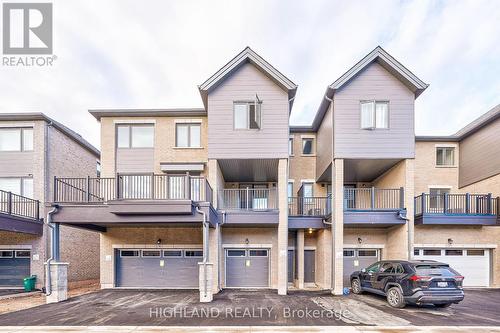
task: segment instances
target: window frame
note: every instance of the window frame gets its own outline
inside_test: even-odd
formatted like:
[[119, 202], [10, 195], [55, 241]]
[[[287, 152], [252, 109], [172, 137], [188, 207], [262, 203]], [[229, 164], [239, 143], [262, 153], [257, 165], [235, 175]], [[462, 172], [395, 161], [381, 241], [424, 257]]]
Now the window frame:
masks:
[[292, 136], [290, 136], [288, 140], [288, 150], [289, 156], [294, 156], [294, 137]]
[[[262, 130], [262, 106], [263, 102], [257, 99], [255, 100], [241, 100], [233, 101], [233, 110], [232, 114], [233, 120], [233, 130], [238, 131], [257, 131]], [[236, 119], [235, 115], [236, 105], [246, 105], [246, 128], [236, 128]], [[258, 128], [250, 128], [250, 105], [254, 105], [256, 115], [258, 112]]]
[[[181, 122], [179, 122], [175, 124], [175, 148], [187, 149], [194, 148], [202, 148], [201, 144], [202, 136], [202, 132], [201, 123]], [[187, 128], [187, 146], [179, 146], [178, 134], [179, 132], [178, 130], [179, 126], [186, 126]], [[194, 127], [199, 127], [199, 142], [198, 146], [192, 146], [191, 143], [191, 128]]]
[[[359, 111], [360, 119], [359, 123], [360, 125], [360, 129], [365, 130], [389, 130], [390, 128], [390, 102], [391, 101], [382, 99], [380, 100], [360, 100], [359, 103]], [[386, 104], [387, 106], [387, 120], [386, 127], [377, 127], [377, 104]], [[369, 104], [367, 103], [371, 103], [373, 104], [372, 113], [372, 120], [373, 118], [372, 126], [368, 127], [363, 127], [363, 118], [362, 105], [365, 104]]]
[[[119, 123], [115, 125], [115, 149], [150, 149], [155, 147], [155, 123], [135, 123], [131, 124], [123, 123]], [[152, 134], [152, 147], [135, 147], [133, 137], [133, 127], [151, 127], [153, 131]], [[127, 128], [128, 142], [128, 147], [119, 147], [119, 128]]]
[[[181, 258], [183, 257], [183, 253], [182, 249], [164, 249], [162, 252], [162, 256], [165, 258]], [[166, 253], [175, 253], [174, 252], [179, 254], [174, 256], [172, 255], [166, 255]]]
[[[315, 138], [311, 137], [304, 137], [300, 139], [302, 144], [301, 155], [304, 156], [315, 156], [316, 152], [315, 142]], [[304, 146], [305, 148], [304, 142], [307, 141], [311, 141], [311, 153], [304, 153]]]
[[[142, 249], [140, 254], [141, 258], [158, 258], [162, 257], [162, 251], [159, 249]], [[149, 253], [147, 252], [151, 253], [154, 252], [158, 254], [156, 255], [145, 255], [144, 252]]]
[[[27, 259], [31, 258], [31, 250], [24, 250], [20, 249], [22, 250], [15, 250], [15, 252], [14, 257], [17, 258], [27, 258]], [[26, 255], [22, 255], [19, 253], [23, 253], [21, 252], [25, 252], [28, 254]]]
[[[267, 257], [265, 258], [269, 257], [269, 250], [267, 249], [248, 249], [248, 257], [253, 257], [257, 258], [261, 257], [262, 258]], [[259, 252], [261, 251], [265, 252], [265, 255], [254, 255], [258, 252]], [[254, 254], [252, 254], [252, 251], [254, 251]]]
[[[120, 258], [140, 258], [141, 256], [141, 250], [137, 249], [120, 249], [119, 252]], [[124, 257], [123, 252], [133, 252], [134, 254], [133, 256], [129, 256], [125, 255]]]
[[[185, 249], [187, 250], [183, 250], [183, 257], [186, 258], [202, 258], [203, 256], [203, 250], [199, 249]], [[189, 256], [186, 254], [189, 252], [198, 253], [202, 253], [198, 255]]]
[[[34, 182], [33, 177], [0, 177], [0, 180], [7, 179], [17, 180], [19, 183], [19, 187], [20, 191], [19, 193], [11, 192], [17, 195], [18, 195], [32, 199], [34, 199]], [[25, 188], [25, 181], [27, 180], [31, 180], [32, 186], [31, 190], [33, 195], [29, 196], [26, 195]], [[2, 190], [1, 187], [0, 190]]]
[[[457, 166], [457, 161], [456, 150], [457, 152], [456, 146], [443, 146], [437, 145], [435, 148], [435, 166], [441, 168], [456, 168]], [[452, 164], [444, 164], [445, 163], [446, 159], [446, 150], [451, 150], [452, 152]], [[438, 152], [439, 150], [443, 150], [442, 157], [442, 164], [439, 164], [440, 162], [438, 158]]]
[[[0, 148], [0, 152], [33, 152], [34, 150], [34, 128], [32, 127], [1, 127], [0, 131], [18, 131], [19, 133], [19, 149], [13, 150], [1, 150]], [[25, 139], [24, 132], [27, 131], [31, 131], [32, 133], [31, 149], [25, 149]]]

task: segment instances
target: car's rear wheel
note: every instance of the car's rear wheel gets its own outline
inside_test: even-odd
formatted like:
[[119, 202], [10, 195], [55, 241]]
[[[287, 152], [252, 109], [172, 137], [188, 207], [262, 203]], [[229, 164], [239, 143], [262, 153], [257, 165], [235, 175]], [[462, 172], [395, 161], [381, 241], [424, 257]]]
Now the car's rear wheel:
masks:
[[446, 303], [442, 304], [435, 304], [433, 305], [439, 308], [446, 308], [450, 306], [451, 306], [452, 303]]
[[405, 303], [402, 292], [401, 291], [398, 287], [391, 287], [387, 292], [387, 300], [388, 304], [392, 307], [398, 308], [402, 308], [405, 307]]
[[352, 280], [351, 283], [352, 292], [355, 294], [361, 294], [362, 292], [362, 290], [360, 284], [360, 280], [356, 278]]

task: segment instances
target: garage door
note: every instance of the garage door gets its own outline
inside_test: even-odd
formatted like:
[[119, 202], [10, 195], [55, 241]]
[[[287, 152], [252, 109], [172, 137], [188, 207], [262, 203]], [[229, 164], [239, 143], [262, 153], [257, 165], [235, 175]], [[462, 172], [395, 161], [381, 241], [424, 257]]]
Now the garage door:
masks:
[[201, 250], [191, 249], [171, 249], [167, 250], [153, 249], [121, 249], [116, 251], [115, 258], [115, 275], [116, 279], [115, 284], [116, 287], [132, 287], [141, 288], [145, 287], [164, 288], [198, 288], [199, 280], [198, 263], [202, 261], [203, 253]]
[[23, 287], [23, 278], [24, 278], [30, 275], [30, 250], [4, 250], [0, 249], [0, 287]]
[[464, 276], [463, 285], [469, 287], [487, 287], [490, 283], [490, 251], [487, 249], [448, 249], [426, 248], [416, 248], [414, 254], [414, 259], [420, 259], [435, 260], [449, 264], [454, 269]]
[[270, 249], [226, 249], [225, 266], [225, 286], [231, 288], [269, 288], [269, 259]]
[[350, 286], [350, 276], [354, 271], [358, 271], [369, 266], [379, 260], [379, 249], [344, 249], [343, 254], [343, 274], [344, 286], [346, 287]]

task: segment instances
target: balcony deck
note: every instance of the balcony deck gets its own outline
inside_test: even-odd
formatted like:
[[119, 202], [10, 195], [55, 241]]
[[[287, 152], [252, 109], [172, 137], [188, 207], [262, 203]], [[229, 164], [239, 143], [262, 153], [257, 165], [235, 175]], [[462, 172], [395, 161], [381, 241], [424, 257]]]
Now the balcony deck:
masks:
[[498, 197], [494, 197], [490, 194], [472, 194], [468, 193], [456, 194], [429, 194], [423, 193], [415, 198], [415, 224], [438, 225], [474, 225], [479, 226], [499, 224], [499, 206], [500, 202]]
[[0, 230], [38, 235], [42, 235], [43, 231], [43, 222], [40, 213], [40, 205], [39, 201], [35, 200], [9, 192], [0, 190]]

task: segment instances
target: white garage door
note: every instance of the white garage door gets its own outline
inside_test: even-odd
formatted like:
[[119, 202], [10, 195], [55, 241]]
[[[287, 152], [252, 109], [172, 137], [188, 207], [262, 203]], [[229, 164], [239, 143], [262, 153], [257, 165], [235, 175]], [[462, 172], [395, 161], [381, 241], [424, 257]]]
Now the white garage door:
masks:
[[449, 264], [454, 269], [464, 276], [464, 280], [463, 285], [467, 287], [488, 287], [490, 283], [490, 251], [487, 249], [459, 249], [457, 248], [449, 249], [425, 248], [415, 249], [414, 259], [420, 259], [435, 260]]

